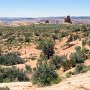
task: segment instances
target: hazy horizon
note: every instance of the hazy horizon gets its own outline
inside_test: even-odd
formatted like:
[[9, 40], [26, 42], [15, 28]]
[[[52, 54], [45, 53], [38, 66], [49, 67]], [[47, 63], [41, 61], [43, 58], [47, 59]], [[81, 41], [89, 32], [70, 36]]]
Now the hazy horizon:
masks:
[[90, 16], [90, 11], [89, 13], [90, 5], [90, 0], [0, 0], [0, 17], [29, 17], [33, 18], [42, 17], [60, 17], [69, 15], [72, 16]]
[[[53, 17], [57, 18], [58, 17], [62, 17], [60, 18], [64, 17], [68, 16], [68, 15], [64, 16], [51, 16], [43, 17], [45, 16], [39, 17], [29, 17], [25, 16], [27, 17], [24, 17], [20, 16], [22, 17], [18, 16], [12, 17], [13, 16], [9, 17], [11, 16], [5, 16], [1, 17], [0, 15], [0, 18], [46, 18]], [[90, 17], [90, 16], [69, 16], [71, 17]]]

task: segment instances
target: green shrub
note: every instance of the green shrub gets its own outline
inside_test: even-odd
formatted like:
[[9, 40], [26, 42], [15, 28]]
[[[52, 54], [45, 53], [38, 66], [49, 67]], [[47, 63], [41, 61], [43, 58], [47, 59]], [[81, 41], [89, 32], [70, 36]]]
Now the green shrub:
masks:
[[23, 70], [17, 69], [16, 67], [6, 68], [2, 68], [1, 66], [0, 71], [0, 83], [7, 82], [11, 82], [24, 81], [29, 81], [29, 78], [27, 76], [25, 71]]
[[49, 64], [55, 68], [56, 69], [60, 69], [58, 68], [63, 67], [64, 71], [68, 70], [69, 68], [70, 70], [70, 65], [69, 60], [67, 60], [66, 56], [62, 56], [54, 55], [51, 59], [49, 63]]
[[42, 53], [40, 55], [40, 59], [42, 59], [44, 61], [48, 59], [45, 55], [46, 54]]
[[76, 48], [75, 46], [76, 52], [70, 54], [70, 59], [74, 61], [76, 63], [82, 63], [86, 60], [85, 59], [89, 58], [87, 57], [88, 51], [86, 48], [81, 49], [81, 47], [80, 46], [76, 46]]
[[53, 40], [59, 39], [58, 38], [57, 34], [53, 34], [52, 36]]
[[32, 71], [32, 69], [30, 65], [25, 65], [26, 71], [31, 73]]
[[36, 39], [37, 45], [36, 49], [37, 48], [38, 49], [42, 49], [44, 42], [43, 44], [44, 41], [40, 36], [37, 41]]
[[86, 40], [84, 38], [82, 41], [82, 46], [85, 46], [86, 44]]
[[67, 72], [65, 76], [67, 77], [65, 78], [69, 78], [73, 75], [81, 73], [86, 73], [84, 72], [90, 71], [90, 66], [86, 66], [82, 64], [77, 64], [73, 72], [71, 71]]
[[62, 65], [63, 59], [66, 57], [55, 55], [51, 58], [51, 59], [49, 63], [51, 65], [56, 69], [59, 69]]
[[27, 38], [30, 37], [32, 33], [28, 32], [24, 32], [23, 34], [25, 35], [23, 36]]
[[87, 31], [87, 27], [84, 25], [83, 26], [82, 24], [81, 31], [86, 32]]
[[22, 57], [20, 57], [15, 53], [7, 53], [9, 54], [1, 55], [0, 58], [0, 64], [3, 65], [7, 66], [11, 65], [22, 64], [24, 63], [24, 60], [20, 58]]
[[45, 40], [42, 44], [42, 51], [45, 56], [46, 56], [49, 60], [52, 55], [53, 57], [54, 52], [54, 41], [52, 40]]
[[74, 60], [72, 62], [77, 64], [78, 63], [83, 63], [85, 59], [84, 58], [82, 55], [82, 54], [75, 52], [73, 53], [71, 53], [69, 57], [70, 57], [70, 60]]
[[0, 57], [2, 54], [2, 50], [0, 46]]
[[4, 33], [0, 32], [0, 36], [3, 36], [3, 34]]
[[80, 52], [81, 51], [81, 47], [80, 46], [76, 46], [75, 48], [76, 52]]
[[32, 80], [33, 84], [37, 84], [41, 86], [53, 85], [51, 84], [55, 83], [58, 83], [61, 79], [58, 78], [58, 76], [55, 71], [50, 65], [46, 64], [41, 64], [43, 65], [38, 66], [36, 70], [32, 76]]
[[69, 62], [71, 67], [75, 67], [77, 63], [76, 64], [76, 59], [71, 59], [74, 57], [70, 58]]
[[34, 36], [39, 36], [41, 34], [38, 32], [33, 33], [36, 35]]
[[54, 79], [52, 83], [57, 84], [62, 80], [61, 77], [57, 77], [59, 78]]
[[68, 61], [66, 57], [65, 57], [62, 62], [63, 71], [66, 71], [70, 69], [71, 67], [69, 61], [69, 59]]
[[23, 40], [24, 39], [20, 37], [19, 39], [18, 37], [18, 42], [22, 42]]
[[25, 42], [29, 42], [28, 43], [31, 41], [30, 38], [25, 37]]
[[66, 32], [61, 32], [60, 35], [61, 38], [68, 36], [68, 33]]
[[65, 76], [67, 77], [65, 78], [70, 78], [73, 74], [74, 73], [70, 71], [68, 72], [67, 72]]
[[76, 65], [74, 73], [77, 74], [82, 73], [84, 68], [86, 67], [82, 64], [77, 64], [79, 65]]
[[70, 42], [74, 40], [74, 38], [71, 34], [68, 39], [68, 42]]
[[13, 35], [11, 38], [10, 36], [7, 40], [7, 43], [11, 44], [15, 39], [15, 37]]
[[5, 87], [0, 87], [0, 90], [10, 90], [7, 86]]
[[84, 66], [83, 70], [82, 68], [82, 73], [84, 73], [88, 71], [90, 71], [90, 66]]
[[84, 60], [88, 59], [89, 53], [88, 52], [89, 50], [85, 48], [83, 48], [80, 52], [82, 56], [84, 59]]

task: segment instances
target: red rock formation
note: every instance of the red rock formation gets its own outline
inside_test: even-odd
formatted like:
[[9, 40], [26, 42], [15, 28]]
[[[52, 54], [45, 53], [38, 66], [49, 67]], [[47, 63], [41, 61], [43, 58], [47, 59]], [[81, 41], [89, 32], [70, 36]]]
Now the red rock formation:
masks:
[[67, 16], [64, 20], [64, 22], [71, 23], [72, 23], [70, 16]]

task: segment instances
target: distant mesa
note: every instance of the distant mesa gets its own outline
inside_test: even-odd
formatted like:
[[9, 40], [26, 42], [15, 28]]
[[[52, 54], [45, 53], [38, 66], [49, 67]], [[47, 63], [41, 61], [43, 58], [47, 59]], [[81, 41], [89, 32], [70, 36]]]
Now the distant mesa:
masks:
[[64, 23], [72, 23], [71, 18], [72, 17], [68, 16], [64, 19]]

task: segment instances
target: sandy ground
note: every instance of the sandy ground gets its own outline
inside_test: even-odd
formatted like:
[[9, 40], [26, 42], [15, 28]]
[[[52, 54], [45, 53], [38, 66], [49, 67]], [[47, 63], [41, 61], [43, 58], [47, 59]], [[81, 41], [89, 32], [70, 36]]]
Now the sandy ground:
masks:
[[90, 90], [90, 72], [89, 72], [85, 74], [81, 74], [74, 76], [73, 76], [70, 78], [69, 78], [64, 81], [63, 81], [59, 84], [49, 87], [36, 89], [37, 90]]
[[55, 49], [55, 53], [59, 55], [67, 55], [69, 57], [70, 54], [74, 52], [75, 52], [75, 47], [77, 46], [81, 46], [82, 48], [82, 43], [83, 42], [79, 41], [79, 39], [76, 40], [72, 42], [69, 43], [74, 45], [68, 48], [66, 47], [68, 46], [64, 46], [66, 43], [68, 39], [66, 38], [68, 37], [64, 37], [61, 41], [57, 40], [56, 39]]
[[[19, 51], [17, 52], [21, 53], [21, 57], [24, 58], [34, 57], [37, 59], [33, 60], [29, 59], [29, 61], [28, 61], [24, 64], [14, 65], [21, 69], [22, 69], [26, 66], [24, 65], [27, 64], [31, 66], [32, 68], [36, 67], [37, 63], [38, 58], [39, 59], [41, 52], [41, 50], [36, 49], [36, 45], [33, 43], [32, 42], [30, 46], [23, 47], [19, 50], [15, 49], [12, 51]], [[75, 47], [77, 46], [81, 46], [81, 42], [78, 40], [77, 40], [70, 43], [75, 44], [73, 46], [65, 49], [62, 48], [66, 48], [61, 46], [64, 46], [68, 39], [67, 38], [67, 37], [64, 38], [60, 41], [58, 40], [56, 40], [55, 49], [55, 53], [58, 55], [68, 55], [69, 57], [70, 53], [75, 52]]]
[[[32, 60], [30, 59], [24, 64], [20, 64], [16, 65], [15, 66], [21, 69], [25, 68], [25, 64], [26, 64], [30, 65], [32, 68], [35, 68], [37, 64], [37, 60], [38, 60], [42, 51], [37, 49], [36, 50], [36, 45], [33, 43], [29, 43], [31, 44], [25, 47], [24, 45], [21, 49], [18, 50], [18, 48], [12, 48], [12, 51], [17, 52], [21, 54], [21, 58], [26, 58], [35, 57], [35, 60]], [[68, 59], [69, 57], [69, 55], [74, 52], [75, 52], [75, 47], [77, 46], [81, 46], [82, 48], [82, 42], [78, 40], [76, 40], [70, 43], [71, 44], [72, 44], [74, 45], [68, 48], [66, 47], [68, 46], [64, 46], [66, 43], [68, 39], [69, 38], [65, 37], [61, 40], [62, 41], [56, 40], [55, 49], [55, 54], [60, 55], [67, 55]], [[90, 47], [88, 46], [85, 47], [88, 48], [90, 51]]]
[[19, 50], [17, 50], [17, 48], [12, 50], [15, 52], [17, 52], [17, 51], [21, 54], [21, 58], [26, 58], [35, 57], [35, 60], [32, 60], [30, 59], [24, 64], [22, 64], [14, 65], [20, 69], [23, 69], [25, 66], [25, 64], [32, 66], [30, 67], [35, 68], [37, 64], [37, 60], [39, 59], [41, 52], [41, 50], [36, 49], [36, 45], [33, 43], [32, 42], [29, 46], [23, 47]]
[[[70, 78], [64, 80], [60, 83], [59, 84], [48, 87], [41, 88], [37, 88], [33, 86], [31, 82], [18, 82], [6, 83], [2, 83], [1, 82], [0, 87], [7, 86], [12, 90], [90, 90], [90, 72], [86, 72], [88, 73], [81, 74], [74, 76], [73, 76]], [[36, 67], [37, 61], [37, 60], [40, 56], [41, 50], [36, 49], [36, 45], [32, 43], [30, 46], [23, 47], [19, 50], [17, 51], [21, 53], [21, 57], [23, 58], [27, 57], [27, 58], [31, 56], [36, 56], [36, 59], [35, 60], [31, 60], [31, 59], [25, 63], [29, 65], [33, 68]], [[81, 41], [77, 40], [70, 43], [75, 45], [72, 46], [72, 47], [64, 49], [62, 49], [66, 47], [61, 48], [63, 47], [62, 46], [67, 42], [67, 37], [63, 38], [61, 41], [57, 40], [56, 39], [55, 49], [55, 53], [59, 55], [64, 55], [64, 54], [69, 56], [70, 53], [75, 52], [75, 47], [78, 46], [82, 46]], [[25, 68], [25, 64], [20, 64], [16, 65], [16, 66], [21, 69], [24, 68]], [[90, 66], [90, 60], [86, 60], [85, 65]], [[62, 70], [58, 71], [59, 74], [62, 73], [60, 74], [64, 73], [60, 71]], [[85, 46], [89, 49], [90, 51], [90, 47], [89, 46]]]
[[31, 82], [18, 82], [6, 83], [2, 83], [1, 82], [0, 87], [8, 86], [11, 90], [90, 90], [90, 70], [89, 72], [81, 74], [75, 75], [70, 78], [68, 78], [64, 80], [60, 83], [52, 86], [39, 88], [34, 87]]

